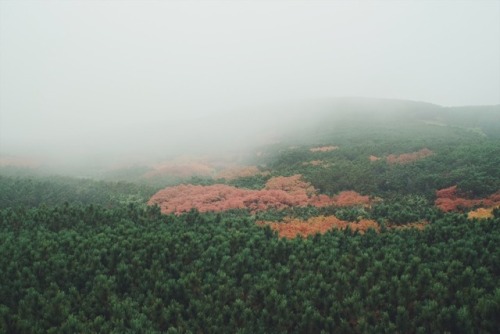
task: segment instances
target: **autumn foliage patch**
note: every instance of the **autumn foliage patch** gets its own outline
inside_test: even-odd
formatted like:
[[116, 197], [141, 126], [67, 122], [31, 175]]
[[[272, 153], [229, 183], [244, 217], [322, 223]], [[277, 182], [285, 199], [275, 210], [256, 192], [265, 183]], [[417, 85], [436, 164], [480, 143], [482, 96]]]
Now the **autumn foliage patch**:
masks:
[[312, 161], [307, 161], [302, 163], [303, 166], [318, 166], [325, 167], [325, 168], [330, 166], [330, 164], [325, 162], [326, 161], [320, 160], [310, 160]]
[[320, 146], [322, 147], [318, 147], [310, 148], [311, 153], [312, 152], [329, 152], [335, 150], [339, 148], [338, 146]]
[[290, 239], [297, 236], [306, 237], [309, 235], [313, 235], [317, 233], [323, 234], [332, 229], [344, 229], [349, 226], [352, 230], [356, 230], [362, 233], [371, 228], [377, 231], [379, 230], [378, 224], [372, 220], [362, 220], [358, 222], [350, 222], [341, 220], [334, 216], [318, 216], [316, 217], [312, 217], [305, 221], [298, 219], [286, 218], [281, 222], [269, 222], [263, 221], [256, 223], [261, 226], [267, 225], [272, 229], [278, 232], [278, 236]]
[[308, 196], [315, 194], [316, 190], [311, 184], [302, 180], [302, 176], [299, 174], [298, 174], [287, 177], [282, 176], [274, 177], [268, 180], [265, 186], [265, 190], [281, 190], [293, 194], [304, 194], [304, 193]]
[[432, 151], [426, 148], [424, 148], [420, 150], [415, 152], [409, 153], [405, 153], [400, 155], [396, 155], [392, 154], [388, 156], [387, 155], [386, 161], [390, 164], [404, 164], [408, 163], [425, 158], [434, 154]]
[[436, 191], [437, 198], [435, 201], [435, 205], [443, 211], [446, 212], [453, 211], [457, 211], [462, 209], [466, 209], [478, 206], [482, 206], [487, 208], [497, 206], [495, 205], [500, 205], [500, 193], [496, 193], [492, 195], [487, 198], [479, 199], [469, 199], [461, 197], [457, 194], [457, 186], [453, 186]]
[[493, 218], [493, 209], [495, 208], [478, 208], [478, 209], [471, 211], [468, 214], [468, 219], [473, 219], [475, 218], [480, 219], [484, 219]]
[[344, 191], [332, 197], [327, 196], [322, 194], [314, 196], [310, 199], [310, 204], [317, 207], [336, 206], [342, 207], [345, 206], [366, 206], [371, 205], [372, 201], [369, 196], [360, 195], [360, 194], [354, 191]]
[[158, 192], [148, 201], [149, 205], [159, 205], [163, 213], [174, 213], [179, 214], [194, 208], [201, 212], [214, 212], [246, 208], [254, 212], [275, 209], [279, 210], [291, 207], [310, 205], [320, 207], [335, 205], [336, 206], [369, 205], [370, 201], [369, 196], [363, 196], [353, 191], [342, 192], [336, 196], [316, 195], [316, 191], [313, 186], [301, 179], [301, 175], [297, 174], [289, 177], [275, 177], [268, 180], [264, 189], [258, 190], [245, 189], [219, 184], [207, 186], [195, 185], [180, 185], [173, 187], [168, 187]]
[[[268, 226], [273, 230], [277, 231], [280, 238], [281, 237], [291, 239], [297, 237], [297, 236], [304, 237], [318, 233], [323, 234], [332, 229], [344, 229], [348, 227], [354, 231], [358, 231], [362, 234], [371, 228], [378, 232], [380, 231], [380, 227], [374, 220], [364, 219], [357, 222], [353, 222], [341, 220], [334, 216], [315, 216], [317, 217], [312, 217], [307, 220], [303, 220], [286, 217], [282, 222], [259, 221], [256, 225], [263, 226]], [[413, 229], [422, 230], [430, 223], [427, 221], [421, 221], [400, 225], [391, 225], [387, 226], [387, 229], [392, 230]]]
[[158, 204], [164, 213], [179, 213], [186, 212], [195, 207], [200, 212], [214, 211], [213, 212], [247, 208], [253, 211], [257, 211], [266, 210], [271, 208], [280, 209], [293, 206], [304, 206], [307, 202], [307, 194], [303, 194], [293, 195], [281, 190], [254, 190], [237, 188], [232, 186], [219, 184], [210, 186], [190, 185], [181, 185], [173, 187], [169, 187], [160, 191], [149, 200], [148, 205]]

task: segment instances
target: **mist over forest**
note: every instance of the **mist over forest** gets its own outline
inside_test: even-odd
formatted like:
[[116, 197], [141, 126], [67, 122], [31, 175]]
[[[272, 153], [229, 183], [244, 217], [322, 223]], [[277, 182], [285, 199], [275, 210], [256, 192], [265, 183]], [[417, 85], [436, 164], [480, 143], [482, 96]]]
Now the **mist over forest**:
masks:
[[321, 142], [322, 136], [329, 133], [364, 132], [366, 127], [380, 131], [390, 136], [392, 131], [414, 125], [433, 128], [440, 127], [458, 127], [468, 131], [475, 131], [482, 135], [496, 138], [500, 136], [500, 105], [481, 106], [445, 107], [425, 102], [389, 99], [353, 97], [308, 100], [243, 108], [232, 113], [226, 112], [201, 113], [198, 117], [171, 122], [167, 120], [151, 122], [146, 119], [124, 127], [117, 127], [111, 130], [97, 125], [93, 128], [70, 134], [65, 137], [48, 133], [31, 144], [13, 143], [2, 152], [2, 167], [23, 167], [29, 172], [35, 173], [96, 177], [110, 169], [123, 169], [140, 166], [147, 167], [167, 161], [203, 159], [213, 161], [253, 164], [256, 160], [251, 158], [259, 148], [277, 144], [293, 144]]
[[0, 333], [497, 333], [500, 324], [500, 2], [495, 0], [463, 1], [164, 1], [2, 0], [0, 10]]
[[[445, 106], [498, 105], [500, 101], [498, 3], [494, 1], [419, 3], [415, 1], [396, 3], [381, 1], [366, 3], [351, 3], [347, 1], [284, 4], [278, 1], [229, 3], [224, 1], [194, 2], [173, 2], [139, 1], [91, 3], [83, 1], [62, 2], [54, 1], [3, 1], [0, 19], [0, 96], [0, 155], [38, 160], [45, 165], [92, 166], [116, 162], [129, 164], [160, 161], [181, 154], [201, 154], [214, 151], [238, 150], [275, 140], [284, 133], [298, 131], [302, 125], [323, 121], [315, 115], [322, 111], [349, 117], [353, 108], [343, 108], [334, 101], [340, 97], [367, 97], [419, 101]], [[368, 114], [382, 118], [383, 110], [375, 106], [363, 110]]]

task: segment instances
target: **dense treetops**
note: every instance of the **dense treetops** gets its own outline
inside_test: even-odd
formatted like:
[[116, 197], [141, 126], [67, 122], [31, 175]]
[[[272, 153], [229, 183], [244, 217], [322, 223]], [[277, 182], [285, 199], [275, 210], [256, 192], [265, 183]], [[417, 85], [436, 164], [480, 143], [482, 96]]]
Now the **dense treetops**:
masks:
[[160, 214], [157, 207], [142, 208], [124, 205], [111, 209], [93, 206], [64, 205], [52, 208], [43, 207], [26, 210], [0, 209], [0, 269], [0, 331], [8, 333], [87, 332], [164, 332], [327, 333], [400, 332], [411, 333], [448, 332], [477, 332], [494, 333], [499, 326], [500, 277], [498, 272], [500, 217], [471, 221], [461, 214], [446, 214], [420, 231], [415, 229], [382, 231], [378, 234], [369, 228], [363, 235], [349, 228], [344, 230], [333, 229], [324, 234], [295, 239], [279, 238], [269, 227], [261, 228], [243, 212], [232, 211], [220, 214], [201, 214], [195, 211], [178, 216]]
[[49, 177], [9, 177], [0, 175], [0, 208], [17, 207], [36, 207], [42, 205], [52, 206], [66, 203], [64, 202], [86, 204], [97, 204], [109, 207], [129, 203], [142, 203], [155, 192], [156, 188], [145, 185], [122, 182], [108, 182], [55, 176]]

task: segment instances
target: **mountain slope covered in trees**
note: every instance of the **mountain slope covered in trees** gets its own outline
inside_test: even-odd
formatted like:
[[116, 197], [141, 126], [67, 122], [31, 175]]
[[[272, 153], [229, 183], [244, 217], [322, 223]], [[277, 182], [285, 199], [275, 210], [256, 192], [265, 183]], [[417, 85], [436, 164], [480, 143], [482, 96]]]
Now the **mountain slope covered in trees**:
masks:
[[147, 332], [156, 333], [369, 333], [376, 332], [429, 333], [495, 333], [500, 326], [500, 165], [499, 106], [451, 108], [416, 102], [366, 99], [342, 99], [322, 104], [298, 128], [284, 130], [279, 141], [262, 145], [232, 161], [199, 160], [162, 163], [150, 168], [131, 168], [101, 174], [100, 180], [30, 174], [4, 167], [0, 172], [0, 332], [11, 333]]

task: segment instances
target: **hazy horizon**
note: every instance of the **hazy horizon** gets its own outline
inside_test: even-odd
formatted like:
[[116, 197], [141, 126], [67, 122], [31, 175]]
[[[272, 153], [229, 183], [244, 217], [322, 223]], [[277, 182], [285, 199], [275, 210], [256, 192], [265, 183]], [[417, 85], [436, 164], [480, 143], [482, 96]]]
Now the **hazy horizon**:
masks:
[[[0, 1], [0, 154], [45, 154], [61, 161], [90, 162], [122, 155], [143, 155], [159, 156], [178, 151], [209, 150], [212, 145], [245, 146], [254, 141], [256, 127], [269, 132], [287, 113], [279, 107], [305, 101], [323, 101], [339, 97], [354, 96], [420, 101], [446, 106], [485, 105], [500, 105], [500, 1], [373, 1], [369, 2], [335, 1], [253, 1], [230, 2], [226, 1], [101, 1]], [[293, 119], [307, 116], [305, 111]]]

